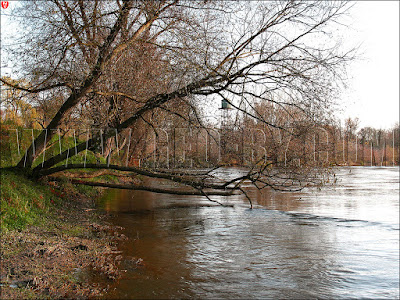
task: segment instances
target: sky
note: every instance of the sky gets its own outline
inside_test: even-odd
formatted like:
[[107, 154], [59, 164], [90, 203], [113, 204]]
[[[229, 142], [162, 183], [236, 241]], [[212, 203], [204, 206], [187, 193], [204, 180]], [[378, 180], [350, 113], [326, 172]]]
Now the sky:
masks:
[[349, 74], [352, 78], [348, 83], [349, 89], [343, 93], [342, 99], [345, 105], [342, 119], [349, 117], [358, 117], [360, 121], [360, 127], [370, 126], [375, 128], [390, 129], [399, 119], [399, 43], [399, 23], [400, 1], [357, 1], [350, 12], [352, 29], [348, 29], [348, 35], [344, 35], [348, 43], [360, 43], [360, 59], [353, 63], [349, 69]]
[[[350, 78], [347, 82], [348, 88], [340, 97], [343, 111], [337, 114], [341, 121], [349, 117], [360, 119], [359, 129], [366, 126], [385, 129], [391, 129], [399, 120], [399, 104], [400, 100], [399, 93], [399, 54], [399, 35], [399, 23], [400, 1], [355, 1], [345, 22], [350, 25], [348, 29], [343, 29], [342, 34], [346, 45], [350, 47], [354, 45], [360, 45], [360, 58], [349, 65], [348, 74]], [[7, 20], [2, 15], [2, 32], [7, 26]], [[14, 5], [13, 1], [9, 1], [9, 8]], [[7, 10], [0, 8], [3, 15]]]

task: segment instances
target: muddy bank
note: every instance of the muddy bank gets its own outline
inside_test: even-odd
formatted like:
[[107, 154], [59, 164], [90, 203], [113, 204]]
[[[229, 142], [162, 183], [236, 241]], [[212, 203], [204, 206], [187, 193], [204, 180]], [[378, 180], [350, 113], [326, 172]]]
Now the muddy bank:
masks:
[[[6, 232], [2, 232], [0, 249], [1, 259], [0, 281], [1, 285], [1, 299], [50, 298], [84, 298], [101, 297], [107, 290], [109, 286], [122, 275], [119, 266], [122, 258], [116, 244], [127, 239], [122, 232], [123, 228], [107, 224], [107, 215], [96, 210], [94, 200], [83, 195], [64, 189], [58, 189], [66, 202], [53, 214], [41, 224], [37, 226], [31, 226], [21, 231], [14, 230]], [[103, 280], [93, 280], [93, 278], [100, 278]], [[102, 284], [96, 284], [92, 282], [102, 282]]]

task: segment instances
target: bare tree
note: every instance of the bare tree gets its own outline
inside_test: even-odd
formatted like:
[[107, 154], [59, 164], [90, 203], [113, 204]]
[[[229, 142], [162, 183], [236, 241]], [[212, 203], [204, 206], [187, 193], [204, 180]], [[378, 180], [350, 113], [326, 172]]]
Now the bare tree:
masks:
[[[329, 30], [330, 24], [337, 25], [348, 6], [347, 2], [331, 1], [271, 1], [251, 2], [172, 1], [81, 1], [73, 2], [53, 0], [24, 2], [17, 13], [25, 27], [23, 42], [9, 49], [13, 61], [30, 83], [29, 87], [20, 86], [1, 78], [2, 83], [25, 92], [49, 95], [50, 91], [57, 90], [66, 97], [46, 129], [58, 128], [67, 117], [73, 114], [84, 117], [81, 107], [85, 107], [85, 111], [106, 116], [102, 121], [116, 127], [118, 134], [129, 128], [134, 128], [141, 122], [151, 125], [149, 117], [157, 109], [167, 110], [178, 115], [180, 111], [167, 108], [171, 103], [183, 101], [195, 111], [210, 97], [224, 99], [236, 109], [271, 128], [277, 128], [286, 132], [292, 131], [293, 122], [278, 123], [266, 118], [255, 107], [255, 103], [270, 103], [278, 107], [294, 120], [300, 113], [303, 119], [313, 122], [323, 119], [333, 104], [340, 89], [346, 63], [353, 58], [353, 51], [343, 51]], [[269, 182], [274, 178], [263, 164], [256, 172], [254, 168], [244, 177], [230, 182], [238, 190], [243, 179], [251, 180], [255, 184], [262, 181], [261, 186], [276, 185]], [[26, 159], [17, 165], [31, 169], [34, 160], [46, 146], [44, 131], [36, 139], [27, 152]], [[51, 168], [74, 152], [68, 150], [49, 159], [33, 170], [34, 175], [52, 174]], [[95, 136], [77, 146], [78, 153], [88, 146], [93, 149], [99, 146], [100, 138]], [[201, 190], [210, 186], [194, 183], [190, 185]], [[169, 180], [177, 180], [175, 175], [170, 175]], [[281, 187], [291, 181], [287, 177]], [[241, 102], [249, 104], [244, 109]], [[49, 130], [47, 134], [52, 135], [55, 131]], [[218, 188], [227, 188], [222, 183]]]
[[354, 119], [348, 118], [345, 121], [345, 128], [346, 146], [346, 151], [345, 151], [347, 159], [345, 160], [348, 161], [349, 161], [349, 146], [350, 140], [351, 140], [355, 137], [356, 133], [359, 123], [359, 119], [357, 118]]

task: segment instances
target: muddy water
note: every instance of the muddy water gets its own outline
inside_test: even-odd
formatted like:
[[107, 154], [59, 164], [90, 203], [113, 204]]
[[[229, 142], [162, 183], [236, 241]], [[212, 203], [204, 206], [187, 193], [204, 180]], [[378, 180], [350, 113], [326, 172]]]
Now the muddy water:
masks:
[[[234, 208], [215, 206], [200, 197], [161, 195], [144, 192], [110, 191], [103, 208], [112, 213], [112, 222], [126, 228], [124, 233], [131, 239], [121, 246], [125, 255], [143, 259], [137, 268], [130, 261], [123, 261], [122, 265], [126, 270], [124, 277], [113, 286], [107, 297], [114, 298], [258, 298], [331, 298], [337, 299], [360, 298], [399, 299], [399, 168], [387, 168], [353, 167], [336, 170], [337, 185], [319, 190], [306, 190], [300, 193], [282, 193], [267, 191], [260, 193], [252, 190], [253, 198], [258, 201], [253, 210], [249, 209], [247, 200], [240, 196], [228, 199], [216, 198], [234, 204]], [[240, 170], [235, 169], [222, 170], [228, 178]]]

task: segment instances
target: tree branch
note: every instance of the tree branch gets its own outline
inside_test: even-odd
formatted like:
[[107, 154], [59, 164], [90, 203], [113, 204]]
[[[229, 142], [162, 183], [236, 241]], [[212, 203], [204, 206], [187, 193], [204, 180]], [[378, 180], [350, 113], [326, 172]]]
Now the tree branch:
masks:
[[13, 84], [9, 82], [3, 78], [0, 78], [0, 81], [4, 83], [6, 85], [12, 88], [20, 90], [31, 93], [38, 93], [44, 91], [45, 91], [56, 88], [57, 87], [71, 87], [66, 83], [58, 83], [50, 85], [45, 87], [39, 88], [35, 88], [33, 87], [29, 88], [21, 87], [21, 86], [17, 84]]
[[[76, 179], [68, 179], [71, 183], [75, 184], [79, 184], [91, 186], [103, 187], [120, 189], [137, 190], [146, 191], [156, 193], [168, 194], [175, 195], [185, 195], [204, 196], [208, 198], [208, 196], [231, 196], [232, 194], [231, 192], [223, 191], [207, 191], [200, 190], [186, 191], [166, 189], [156, 188], [147, 186], [139, 185], [117, 184], [112, 183], [94, 182]], [[58, 181], [61, 179], [57, 177], [51, 177], [48, 179]], [[221, 205], [218, 201], [210, 200], [213, 202], [219, 203]]]

